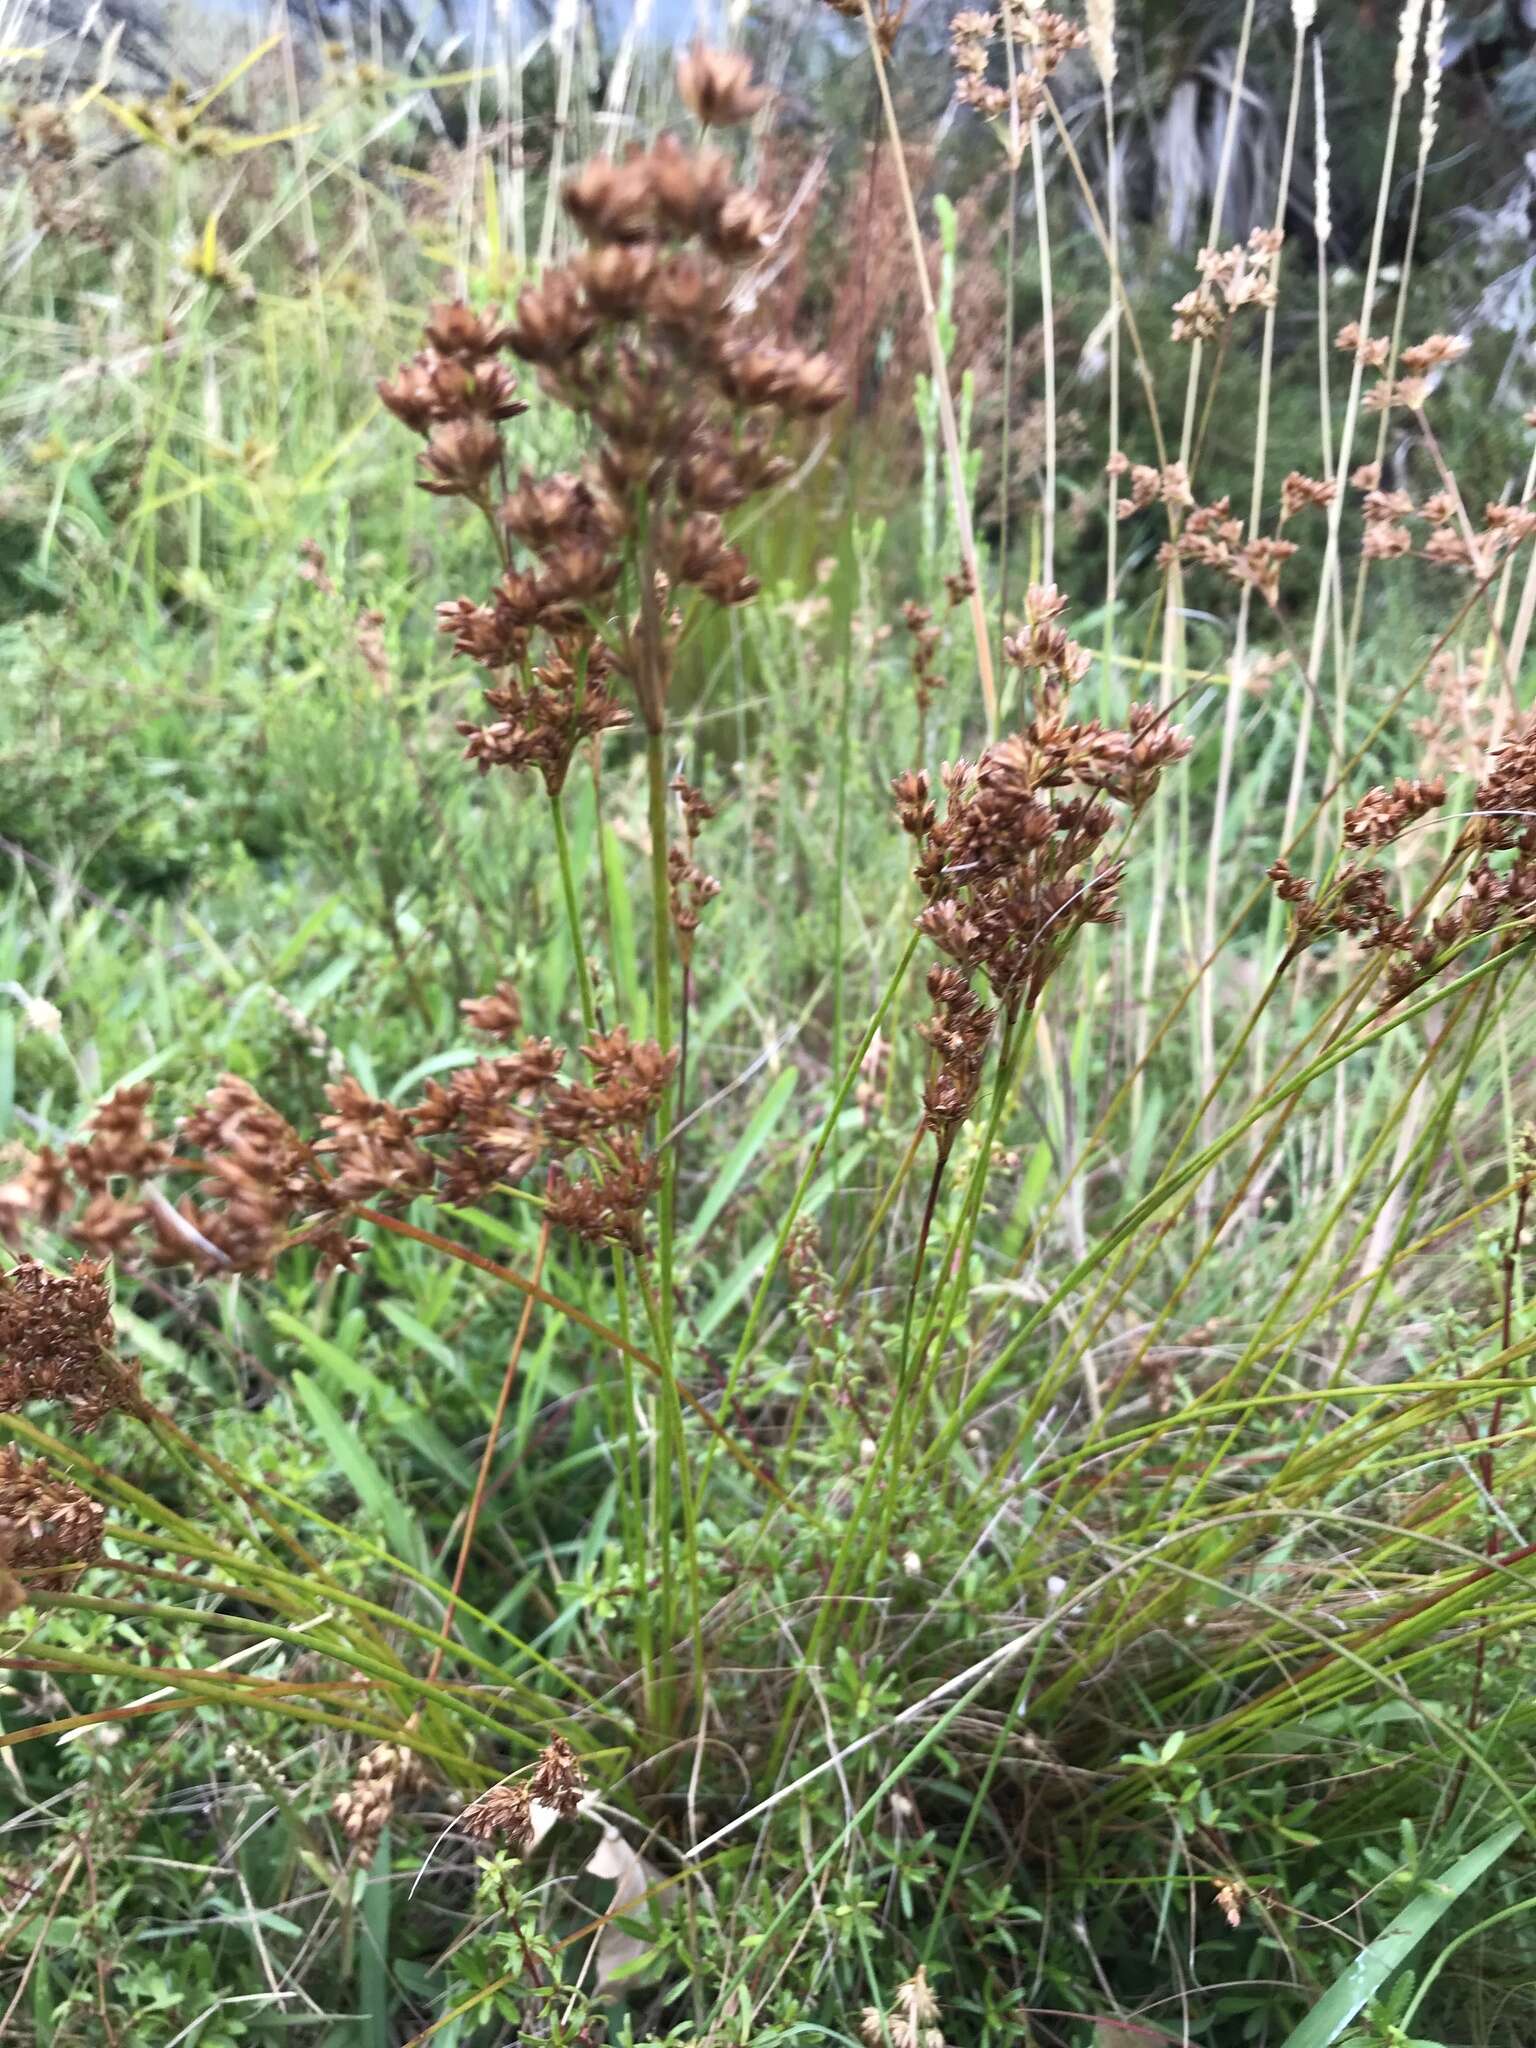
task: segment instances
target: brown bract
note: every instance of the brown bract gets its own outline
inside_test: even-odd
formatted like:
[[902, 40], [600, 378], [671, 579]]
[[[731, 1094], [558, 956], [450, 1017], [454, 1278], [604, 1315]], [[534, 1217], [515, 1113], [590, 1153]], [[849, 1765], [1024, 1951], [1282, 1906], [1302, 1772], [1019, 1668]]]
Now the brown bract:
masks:
[[680, 960], [686, 970], [692, 963], [694, 938], [704, 907], [720, 893], [720, 882], [701, 867], [696, 856], [697, 842], [704, 825], [715, 817], [717, 808], [706, 801], [700, 791], [678, 775], [670, 787], [678, 798], [684, 825], [684, 842], [672, 845], [668, 851], [669, 907]]
[[576, 1753], [564, 1738], [556, 1735], [540, 1754], [527, 1780], [507, 1781], [488, 1789], [466, 1808], [457, 1825], [474, 1840], [502, 1842], [515, 1853], [523, 1853], [534, 1842], [535, 1830], [532, 1809], [535, 1803], [551, 1810], [561, 1819], [570, 1819], [578, 1812], [585, 1787], [584, 1776]]

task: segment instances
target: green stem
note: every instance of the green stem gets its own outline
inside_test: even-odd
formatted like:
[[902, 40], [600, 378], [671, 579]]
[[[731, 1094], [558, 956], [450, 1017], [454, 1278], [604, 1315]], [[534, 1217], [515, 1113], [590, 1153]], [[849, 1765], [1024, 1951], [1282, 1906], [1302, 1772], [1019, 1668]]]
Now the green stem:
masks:
[[588, 1035], [595, 1031], [595, 1002], [589, 964], [582, 938], [581, 922], [568, 834], [560, 794], [549, 792], [549, 806], [556, 845], [562, 892], [577, 972], [583, 1027]]
[[[643, 1587], [646, 1549], [641, 1476], [641, 1447], [637, 1428], [633, 1361], [620, 1350], [625, 1441], [628, 1455], [628, 1483], [621, 1497], [628, 1560], [635, 1587]], [[571, 943], [576, 962], [583, 1028], [590, 1038], [597, 1030], [596, 1002], [589, 963], [582, 940], [580, 913], [562, 797], [551, 791], [549, 801]], [[652, 1642], [649, 1603], [641, 1597], [636, 1605], [636, 1635], [649, 1712], [651, 1704]], [[627, 1343], [632, 1337], [628, 1283], [622, 1250], [615, 1246], [611, 1253], [619, 1329]], [[594, 802], [598, 785], [594, 775]]]

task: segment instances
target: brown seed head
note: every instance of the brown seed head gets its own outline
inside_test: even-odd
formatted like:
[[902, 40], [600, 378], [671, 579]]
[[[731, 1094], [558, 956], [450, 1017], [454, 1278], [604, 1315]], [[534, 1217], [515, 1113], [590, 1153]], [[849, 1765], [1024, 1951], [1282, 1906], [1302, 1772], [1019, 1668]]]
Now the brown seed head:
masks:
[[24, 1574], [27, 1589], [66, 1591], [84, 1566], [100, 1558], [105, 1509], [67, 1478], [52, 1471], [45, 1460], [24, 1461], [15, 1445], [0, 1446], [0, 1565], [11, 1572]]
[[506, 982], [499, 982], [490, 996], [462, 1001], [459, 1007], [467, 1022], [475, 1029], [503, 1041], [510, 1040], [521, 1027], [523, 1017], [522, 1004], [514, 988]]
[[500, 438], [492, 422], [474, 417], [451, 420], [434, 428], [421, 461], [430, 474], [419, 481], [418, 487], [434, 495], [479, 497], [500, 455]]
[[736, 125], [752, 119], [769, 97], [765, 89], [753, 85], [750, 61], [738, 53], [712, 51], [697, 45], [678, 62], [677, 81], [681, 98], [703, 127]]
[[103, 1265], [82, 1258], [69, 1272], [54, 1274], [27, 1256], [0, 1277], [0, 1412], [15, 1412], [31, 1401], [66, 1402], [76, 1429], [94, 1427], [115, 1410], [139, 1411], [137, 1370], [123, 1365], [115, 1358], [111, 1304]]
[[442, 356], [459, 358], [468, 362], [494, 355], [507, 345], [511, 332], [493, 309], [477, 314], [462, 301], [433, 303], [425, 328], [425, 337], [429, 345]]

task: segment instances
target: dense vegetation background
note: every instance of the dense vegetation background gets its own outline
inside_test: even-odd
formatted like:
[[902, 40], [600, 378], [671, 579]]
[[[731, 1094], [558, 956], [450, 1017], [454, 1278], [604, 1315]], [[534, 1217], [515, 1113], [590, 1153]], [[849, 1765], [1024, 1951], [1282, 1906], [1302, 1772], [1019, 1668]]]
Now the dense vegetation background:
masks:
[[[1531, 604], [1528, 534], [1475, 552], [1532, 490], [1536, 25], [1524, 7], [1095, 6], [1022, 135], [964, 102], [946, 9], [765, 4], [700, 27], [749, 55], [773, 100], [717, 138], [774, 223], [748, 292], [753, 318], [838, 366], [847, 401], [785, 428], [786, 472], [739, 517], [758, 596], [689, 612], [662, 731], [616, 730], [551, 807], [535, 774], [476, 776], [461, 756], [479, 684], [436, 626], [435, 604], [489, 591], [501, 566], [473, 507], [416, 491], [418, 446], [376, 395], [441, 299], [502, 308], [581, 246], [561, 187], [588, 158], [690, 130], [671, 17], [520, 5], [450, 18], [366, 0], [228, 15], [58, 4], [0, 10], [0, 657], [0, 1231], [10, 1260], [112, 1252], [110, 1329], [146, 1400], [83, 1434], [39, 1398], [9, 1270], [0, 1562], [18, 1566], [0, 1640], [0, 2038], [62, 2044], [775, 2042], [1131, 2044], [1525, 2043], [1536, 2025], [1529, 1638], [1532, 1445], [1523, 1231], [1532, 1181], [1528, 861], [1524, 754]], [[140, 1241], [183, 1188], [169, 1154], [103, 1176], [104, 1210], [38, 1201], [37, 1155], [100, 1142], [102, 1101], [145, 1084], [162, 1134], [233, 1074], [312, 1138], [345, 1084], [401, 1114], [487, 1057], [471, 1004], [505, 982], [575, 1076], [597, 1023], [669, 1041], [658, 966], [670, 949], [688, 1052], [638, 1250], [550, 1230], [545, 1181], [380, 1202], [339, 1269], [302, 1241], [258, 1271], [189, 1270]], [[1045, 993], [994, 1042], [973, 1112], [936, 1169], [928, 944], [889, 787], [1028, 723], [1049, 665], [1003, 656], [1055, 582], [1082, 660], [1073, 714], [1119, 732], [1144, 700], [1190, 747], [1126, 813], [1119, 922], [1078, 924]], [[1176, 545], [1188, 508], [1230, 503], [1270, 538], [1290, 471], [1342, 488], [1296, 518], [1276, 600]], [[1199, 256], [1284, 228], [1278, 300], [1218, 309], [1200, 352], [1170, 332]], [[1388, 947], [1342, 886], [1368, 864], [1419, 937], [1486, 871], [1497, 910], [1435, 938], [1422, 979], [1382, 1006]], [[458, 1823], [559, 1739], [581, 1758], [583, 1802], [528, 1841]], [[1467, 341], [1422, 404], [1358, 408], [1347, 321], [1402, 348], [1438, 331]], [[720, 885], [681, 952], [649, 856], [686, 829], [657, 768], [716, 804], [696, 851]], [[509, 356], [530, 409], [505, 427], [514, 482], [581, 466], [593, 428]], [[1446, 784], [1424, 827], [1341, 852], [1346, 808], [1398, 776]], [[998, 92], [1038, 62], [1038, 35], [994, 36], [981, 76]], [[1283, 854], [1327, 912], [1304, 930], [1265, 878]], [[1155, 470], [1183, 455], [1191, 505]]]

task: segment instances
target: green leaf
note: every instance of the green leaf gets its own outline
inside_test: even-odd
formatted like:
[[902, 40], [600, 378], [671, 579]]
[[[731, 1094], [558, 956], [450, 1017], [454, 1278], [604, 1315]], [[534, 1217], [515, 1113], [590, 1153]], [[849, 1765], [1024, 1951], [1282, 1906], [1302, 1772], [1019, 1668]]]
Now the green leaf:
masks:
[[737, 1144], [714, 1176], [708, 1193], [688, 1234], [687, 1243], [690, 1249], [701, 1241], [736, 1189], [786, 1107], [797, 1086], [798, 1072], [789, 1066], [777, 1076]]
[[1425, 1883], [1386, 1929], [1360, 1952], [1288, 2037], [1282, 2048], [1329, 2048], [1458, 1899], [1469, 1890], [1524, 1832], [1523, 1823], [1516, 1821], [1505, 1825], [1454, 1864], [1443, 1880]]
[[386, 1825], [381, 1834], [362, 1903], [362, 1934], [358, 1958], [358, 1992], [361, 2017], [361, 2039], [367, 2048], [389, 2048], [392, 2036], [388, 1961], [391, 1890], [390, 1828]]
[[318, 1385], [303, 1372], [293, 1374], [293, 1387], [319, 1437], [363, 1506], [381, 1524], [398, 1556], [427, 1567], [426, 1547], [416, 1524], [356, 1435]]
[[274, 1307], [267, 1316], [272, 1327], [299, 1344], [316, 1365], [335, 1377], [352, 1395], [381, 1416], [388, 1426], [433, 1463], [456, 1487], [468, 1489], [473, 1477], [471, 1468], [445, 1436], [420, 1409], [334, 1343], [316, 1333], [296, 1317]]
[[394, 1300], [387, 1298], [378, 1303], [379, 1310], [408, 1341], [432, 1357], [448, 1371], [457, 1371], [458, 1362], [455, 1353], [448, 1344], [417, 1317]]

